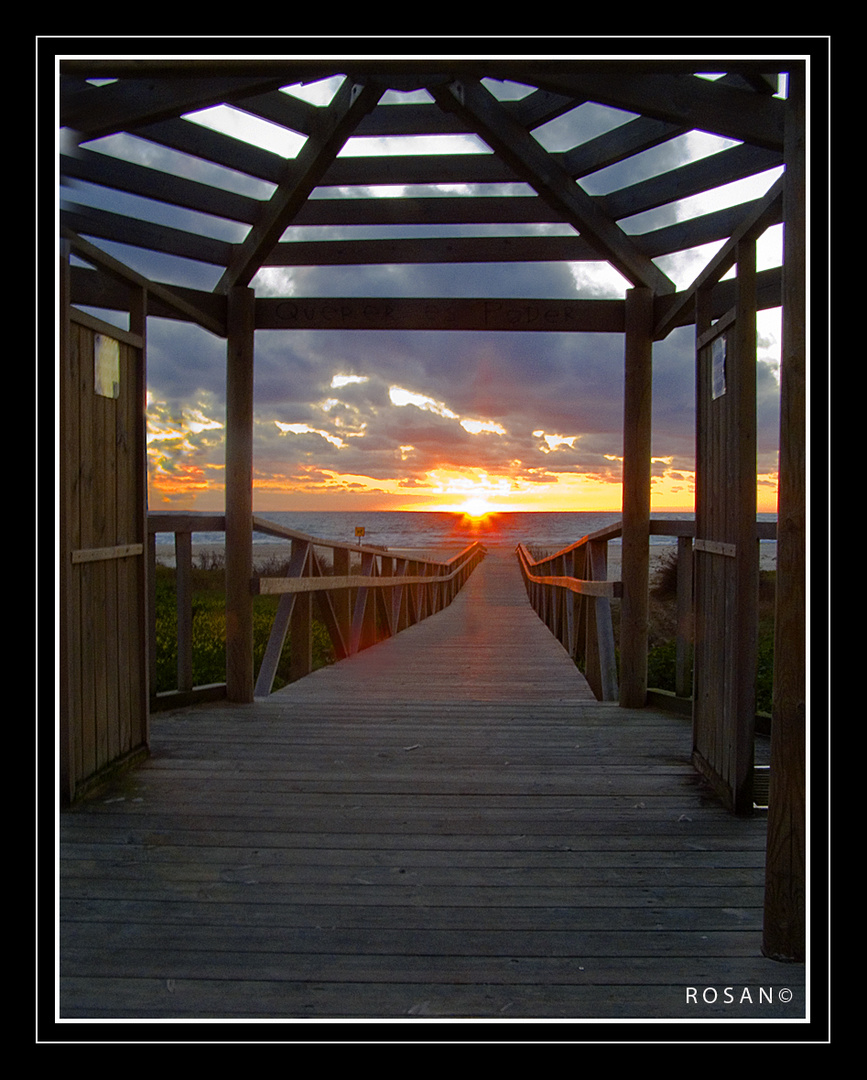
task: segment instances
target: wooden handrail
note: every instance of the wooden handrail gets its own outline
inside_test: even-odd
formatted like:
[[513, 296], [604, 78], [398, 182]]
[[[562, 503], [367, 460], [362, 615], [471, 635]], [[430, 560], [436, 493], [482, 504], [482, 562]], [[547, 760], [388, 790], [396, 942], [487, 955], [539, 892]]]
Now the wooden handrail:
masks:
[[[531, 604], [575, 660], [585, 665], [588, 681], [600, 701], [617, 699], [617, 678], [609, 600], [622, 596], [622, 581], [607, 581], [607, 543], [622, 535], [622, 522], [618, 521], [590, 534], [552, 554], [534, 560], [525, 545], [518, 544], [517, 554]], [[677, 614], [675, 696], [688, 699], [691, 695], [689, 656], [692, 642], [692, 575], [690, 571], [693, 547], [717, 543], [705, 540], [695, 540], [696, 524], [694, 520], [663, 518], [650, 520], [649, 535], [676, 537], [678, 545]], [[777, 523], [756, 521], [756, 540], [775, 540]], [[588, 618], [590, 604], [596, 609]]]
[[[386, 549], [376, 549], [378, 554], [383, 554], [395, 561], [405, 563], [412, 562], [443, 569], [439, 574], [409, 575], [405, 574], [391, 577], [366, 575], [291, 577], [255, 577], [252, 586], [255, 593], [265, 595], [310, 592], [325, 592], [343, 589], [375, 586], [381, 588], [451, 582], [458, 578], [469, 562], [475, 558], [482, 544], [474, 542], [453, 558], [445, 562], [406, 556], [395, 556]], [[349, 547], [350, 552], [357, 552], [359, 547]], [[317, 546], [323, 546], [320, 542], [309, 540]]]
[[[383, 548], [361, 547], [361, 574], [325, 574], [314, 549], [318, 542], [302, 534], [293, 538], [290, 573], [281, 578], [260, 578], [253, 583], [259, 593], [280, 594], [281, 599], [256, 684], [255, 697], [270, 695], [287, 632], [294, 624], [297, 635], [310, 625], [310, 597], [316, 601], [338, 661], [429, 616], [449, 604], [485, 553], [477, 541], [446, 562], [392, 553]], [[335, 568], [348, 569], [349, 554], [360, 551], [358, 547], [329, 543], [335, 554]], [[293, 660], [298, 675], [308, 674], [311, 660], [309, 651]]]
[[620, 522], [589, 535], [550, 556], [534, 560], [524, 544], [517, 545], [517, 556], [531, 605], [575, 661], [583, 667], [586, 678], [597, 699], [608, 701], [618, 699], [617, 669], [610, 600], [623, 594], [621, 581], [607, 581], [607, 545], [609, 540], [621, 534]]
[[[591, 541], [608, 541], [619, 538], [622, 534], [622, 522], [618, 521], [585, 536], [551, 555], [546, 555], [535, 564], [531, 559], [531, 565], [539, 565], [567, 554]], [[690, 519], [661, 518], [649, 520], [649, 535], [679, 537], [695, 537], [695, 521]], [[764, 522], [756, 521], [756, 539], [761, 540], [775, 540], [777, 533], [777, 522]]]
[[[255, 697], [270, 695], [286, 637], [291, 630], [293, 672], [297, 678], [312, 671], [312, 606], [315, 602], [338, 659], [342, 659], [433, 614], [451, 602], [486, 552], [477, 541], [446, 561], [392, 551], [382, 546], [348, 543], [317, 538], [254, 515], [253, 531], [290, 541], [288, 575], [281, 577], [254, 575], [250, 583], [251, 595], [280, 595], [280, 600], [256, 683]], [[148, 518], [151, 595], [150, 660], [152, 685], [155, 685], [156, 660], [154, 587], [157, 533], [174, 533], [177, 576], [178, 643], [178, 690], [171, 700], [173, 704], [179, 693], [189, 700], [225, 692], [224, 685], [202, 688], [192, 686], [192, 533], [197, 532], [225, 532], [225, 515], [208, 513], [150, 512]], [[331, 550], [334, 567], [324, 566], [315, 549]], [[349, 574], [350, 556], [361, 558], [361, 573]]]
[[[618, 581], [597, 581], [590, 579], [581, 579], [569, 576], [534, 575], [529, 568], [552, 560], [557, 556], [534, 561], [525, 545], [521, 542], [516, 549], [524, 574], [525, 581], [537, 584], [558, 587], [579, 595], [585, 595], [612, 599], [622, 595], [622, 583]], [[582, 545], [580, 543], [564, 550], [571, 553]]]

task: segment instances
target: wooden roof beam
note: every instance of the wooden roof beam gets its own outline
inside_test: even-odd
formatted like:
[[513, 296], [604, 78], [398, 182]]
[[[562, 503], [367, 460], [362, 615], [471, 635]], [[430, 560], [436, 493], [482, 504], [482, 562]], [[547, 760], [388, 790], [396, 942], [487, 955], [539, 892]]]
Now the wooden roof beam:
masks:
[[60, 233], [62, 238], [68, 240], [72, 251], [82, 259], [127, 285], [141, 288], [157, 298], [184, 319], [196, 323], [221, 338], [226, 336], [225, 322], [217, 319], [193, 303], [174, 292], [172, 288], [151, 281], [85, 240], [69, 229], [61, 226]]
[[262, 205], [260, 200], [189, 179], [83, 148], [78, 146], [71, 155], [61, 151], [60, 160], [61, 175], [65, 179], [80, 180], [162, 203], [250, 225], [255, 221]]
[[288, 163], [284, 177], [236, 253], [217, 285], [215, 292], [225, 294], [236, 285], [247, 286], [279, 240], [281, 235], [322, 177], [360, 121], [378, 103], [384, 89], [376, 84], [360, 85], [346, 80], [320, 119], [316, 131], [310, 135], [296, 158]]
[[640, 116], [584, 142], [561, 155], [564, 166], [573, 178], [578, 179], [610, 166], [676, 137], [689, 129], [683, 126], [663, 122], [653, 118]]
[[88, 86], [86, 90], [60, 94], [60, 124], [77, 132], [81, 142], [183, 114], [278, 88], [283, 82], [272, 77], [265, 80], [258, 78], [155, 79], [127, 79], [102, 87]]
[[546, 75], [539, 85], [557, 92], [569, 94], [667, 122], [710, 132], [778, 151], [783, 150], [783, 130], [784, 102], [773, 97], [686, 74], [670, 74], [637, 73], [625, 64], [623, 71], [616, 74], [601, 72], [591, 74], [573, 73]]
[[780, 220], [785, 178], [784, 174], [774, 184], [762, 199], [750, 204], [754, 209], [735, 231], [713, 259], [698, 276], [689, 288], [677, 294], [671, 303], [665, 302], [664, 314], [658, 319], [654, 328], [654, 340], [663, 340], [679, 323], [679, 319], [688, 305], [692, 305], [698, 289], [723, 276], [736, 263], [738, 243], [750, 237], [757, 239], [766, 228]]
[[306, 241], [294, 241], [278, 244], [267, 257], [263, 266], [310, 266], [408, 264], [546, 262], [560, 261], [577, 262], [598, 260], [598, 255], [583, 237], [530, 235], [506, 237], [487, 236], [473, 237], [432, 237], [389, 239]]
[[535, 189], [542, 198], [558, 211], [621, 273], [635, 286], [647, 286], [660, 295], [675, 292], [675, 285], [651, 260], [642, 254], [616, 224], [602, 212], [593, 199], [581, 190], [563, 166], [556, 161], [511, 117], [479, 82], [474, 80], [451, 84], [447, 87], [433, 86], [430, 91], [442, 108], [462, 116], [489, 146]]
[[234, 247], [231, 243], [137, 218], [65, 202], [61, 208], [61, 222], [77, 234], [95, 237], [117, 243], [217, 266], [224, 268], [229, 261]]
[[[672, 123], [649, 116], [638, 116], [615, 128], [585, 142], [562, 154], [563, 165], [576, 180], [691, 131], [693, 126], [685, 123]], [[730, 75], [724, 75], [714, 85], [742, 85], [739, 81], [734, 84]], [[745, 145], [741, 148], [755, 154], [758, 148]], [[777, 151], [776, 158], [781, 160], [781, 154]]]

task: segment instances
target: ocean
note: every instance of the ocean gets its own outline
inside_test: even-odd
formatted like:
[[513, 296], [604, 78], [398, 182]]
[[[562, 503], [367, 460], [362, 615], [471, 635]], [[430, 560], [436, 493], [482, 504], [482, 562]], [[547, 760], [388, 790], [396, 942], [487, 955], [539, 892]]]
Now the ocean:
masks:
[[[390, 548], [406, 549], [466, 545], [475, 540], [512, 546], [522, 542], [529, 546], [561, 548], [621, 519], [621, 512], [496, 512], [478, 520], [456, 512], [390, 511], [268, 511], [256, 515], [285, 527], [325, 540], [357, 544], [356, 528], [365, 529], [362, 543]], [[218, 544], [224, 541], [224, 533], [193, 533], [194, 544]], [[652, 513], [651, 518], [694, 519], [693, 513]], [[253, 543], [274, 543], [274, 538], [256, 532]], [[650, 536], [651, 544], [671, 544], [671, 539], [663, 536]], [[170, 534], [157, 534], [157, 544], [174, 542]], [[777, 514], [758, 514], [758, 520], [775, 521]]]

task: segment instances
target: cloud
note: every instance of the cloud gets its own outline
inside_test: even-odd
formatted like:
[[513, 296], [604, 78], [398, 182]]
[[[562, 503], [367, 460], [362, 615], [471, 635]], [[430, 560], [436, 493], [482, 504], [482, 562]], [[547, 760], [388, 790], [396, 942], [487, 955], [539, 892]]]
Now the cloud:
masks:
[[[565, 490], [574, 480], [601, 486], [620, 482], [623, 445], [623, 339], [615, 334], [263, 331], [256, 334], [254, 470], [257, 493], [270, 492], [288, 508], [299, 493], [347, 494], [364, 490], [440, 494], [472, 484], [495, 491]], [[177, 322], [151, 318], [148, 324], [148, 365], [151, 499], [202, 505], [210, 491], [213, 506], [221, 505], [225, 434], [225, 342], [200, 329]], [[258, 296], [535, 297], [539, 298], [622, 297], [628, 284], [611, 266], [597, 263], [264, 267], [253, 281]], [[653, 480], [688, 491], [694, 477], [694, 330], [684, 327], [653, 347]], [[96, 141], [99, 149], [204, 183], [219, 183], [255, 198], [267, 198], [273, 187], [123, 134]], [[731, 144], [695, 131], [579, 181], [585, 191], [600, 195]], [[770, 477], [775, 472], [779, 422], [779, 319], [760, 316], [757, 385], [760, 474]], [[533, 132], [551, 150], [569, 149], [631, 118], [630, 114], [588, 103]], [[216, 285], [221, 269], [101, 242], [101, 246], [153, 279], [208, 289]], [[137, 207], [112, 194], [113, 208], [237, 241], [244, 231], [149, 202]], [[692, 282], [719, 244], [656, 261], [681, 287]], [[622, 224], [632, 232], [708, 208], [703, 204], [673, 203]], [[364, 235], [469, 235], [479, 229], [416, 226], [406, 229], [364, 230]], [[329, 101], [336, 84], [291, 89], [317, 103]], [[762, 266], [779, 258], [779, 229], [763, 239]], [[424, 194], [477, 194], [483, 189], [470, 185], [426, 188]], [[196, 118], [225, 125], [245, 120], [238, 109]], [[106, 195], [81, 188], [74, 197], [100, 206]], [[317, 237], [357, 237], [360, 230], [319, 229]], [[237, 126], [234, 134], [261, 144], [265, 132]], [[289, 227], [285, 242], [308, 238], [311, 230]], [[503, 185], [487, 190], [519, 195], [525, 185]], [[565, 231], [558, 227], [518, 226], [513, 231]], [[344, 154], [372, 149], [358, 140]], [[392, 198], [404, 188], [375, 191]], [[721, 204], [733, 197], [728, 189], [719, 194]], [[354, 189], [343, 196], [374, 193]], [[292, 139], [280, 152], [293, 153]], [[521, 87], [503, 88], [518, 97]]]

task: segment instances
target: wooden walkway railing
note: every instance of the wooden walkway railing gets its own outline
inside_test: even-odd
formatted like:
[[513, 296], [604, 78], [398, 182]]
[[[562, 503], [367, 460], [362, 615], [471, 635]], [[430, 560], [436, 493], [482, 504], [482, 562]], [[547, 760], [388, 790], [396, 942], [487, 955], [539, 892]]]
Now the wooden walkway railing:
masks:
[[517, 553], [531, 605], [568, 652], [584, 669], [585, 676], [598, 700], [612, 701], [618, 698], [616, 658], [610, 600], [622, 594], [621, 582], [607, 581], [607, 543], [610, 535], [619, 536], [619, 522], [614, 530], [604, 530], [605, 535], [593, 534], [550, 556], [535, 561], [524, 544], [518, 544]]
[[[450, 603], [484, 555], [484, 548], [477, 541], [447, 561], [396, 553], [371, 545], [352, 545], [313, 537], [254, 516], [254, 532], [287, 541], [288, 572], [282, 577], [255, 575], [251, 583], [252, 594], [281, 596], [255, 687], [256, 698], [269, 695], [288, 634], [290, 643], [292, 679], [309, 674], [313, 666], [313, 610], [326, 627], [336, 659], [343, 659], [430, 616]], [[178, 637], [178, 691], [160, 695], [163, 705], [225, 696], [225, 683], [196, 688], [193, 684], [192, 641], [192, 533], [225, 531], [224, 515], [151, 513], [148, 517], [151, 595], [150, 638], [151, 683], [155, 685], [156, 659], [155, 594], [156, 534], [174, 533], [175, 543]]]
[[[616, 700], [618, 696], [616, 655], [610, 601], [622, 595], [622, 581], [608, 581], [608, 543], [622, 535], [622, 522], [616, 522], [553, 554], [534, 559], [522, 543], [517, 552], [530, 601], [536, 612], [571, 655], [585, 670], [585, 675], [598, 700]], [[691, 666], [693, 586], [692, 559], [695, 525], [694, 520], [652, 519], [649, 534], [676, 538], [678, 548], [675, 698], [688, 700], [691, 695]], [[776, 523], [756, 522], [756, 541], [776, 539]]]

